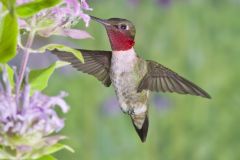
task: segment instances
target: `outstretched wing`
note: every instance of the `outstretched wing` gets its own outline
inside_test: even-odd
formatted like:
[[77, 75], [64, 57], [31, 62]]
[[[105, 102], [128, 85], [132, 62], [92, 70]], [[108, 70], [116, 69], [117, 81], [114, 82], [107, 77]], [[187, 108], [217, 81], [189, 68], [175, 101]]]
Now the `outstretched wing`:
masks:
[[52, 51], [52, 53], [56, 55], [59, 59], [65, 61], [70, 62], [72, 66], [78, 70], [88, 74], [92, 75], [98, 79], [100, 81], [107, 87], [108, 87], [111, 85], [111, 81], [109, 75], [111, 60], [111, 55], [112, 55], [111, 51], [97, 51], [85, 50], [79, 49], [79, 50], [82, 54], [84, 58], [85, 63], [81, 63], [73, 54], [59, 51], [57, 50]]
[[211, 98], [209, 94], [205, 91], [193, 83], [187, 80], [176, 73], [160, 64], [157, 63], [153, 61], [148, 60], [147, 63], [147, 72], [143, 79], [141, 81], [138, 87], [138, 92], [140, 92], [143, 90], [159, 91], [166, 92], [174, 92], [182, 94], [188, 94], [205, 97], [206, 98]]

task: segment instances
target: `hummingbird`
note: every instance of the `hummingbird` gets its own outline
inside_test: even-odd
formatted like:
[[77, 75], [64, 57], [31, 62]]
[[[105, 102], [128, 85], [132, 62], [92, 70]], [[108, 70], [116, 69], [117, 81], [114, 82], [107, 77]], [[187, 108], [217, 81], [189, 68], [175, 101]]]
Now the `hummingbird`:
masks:
[[149, 93], [150, 91], [161, 92], [173, 92], [181, 94], [187, 94], [204, 97], [205, 98], [211, 98], [208, 93], [190, 81], [184, 78], [170, 69], [152, 60], [145, 60], [138, 55], [134, 49], [136, 28], [133, 23], [126, 19], [119, 18], [101, 19], [90, 15], [91, 19], [101, 24], [105, 27], [111, 46], [112, 51], [92, 50], [78, 49], [84, 57], [85, 63], [82, 63], [72, 54], [54, 50], [53, 53], [61, 60], [70, 62], [72, 66], [78, 70], [91, 75], [95, 77], [107, 87], [111, 85], [114, 87], [116, 95], [122, 111], [130, 116], [135, 129], [142, 142], [145, 142], [147, 136], [149, 123], [148, 114], [149, 104], [148, 106]]

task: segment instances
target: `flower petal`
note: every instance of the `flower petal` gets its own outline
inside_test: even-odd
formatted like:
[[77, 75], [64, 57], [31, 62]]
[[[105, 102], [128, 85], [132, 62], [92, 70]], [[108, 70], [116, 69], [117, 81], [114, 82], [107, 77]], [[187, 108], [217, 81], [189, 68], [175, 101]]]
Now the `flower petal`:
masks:
[[25, 145], [19, 145], [18, 147], [17, 145], [17, 150], [22, 153], [26, 153], [32, 151], [33, 148], [31, 146]]
[[78, 15], [80, 12], [80, 5], [78, 1], [79, 0], [66, 0], [67, 6], [69, 9], [72, 9], [72, 7], [74, 12], [72, 12], [76, 15]]
[[30, 28], [26, 21], [22, 19], [18, 19], [19, 28], [21, 29], [25, 29], [29, 31], [30, 29]]
[[82, 18], [86, 25], [87, 28], [89, 25], [90, 20], [90, 16], [84, 13], [80, 13], [80, 17]]
[[59, 29], [55, 30], [54, 34], [56, 35], [60, 35], [70, 37], [74, 39], [81, 39], [94, 38], [87, 32], [82, 30], [74, 29], [58, 28]]
[[89, 7], [88, 2], [87, 4], [86, 0], [81, 0], [81, 7], [82, 9], [92, 11], [93, 9]]

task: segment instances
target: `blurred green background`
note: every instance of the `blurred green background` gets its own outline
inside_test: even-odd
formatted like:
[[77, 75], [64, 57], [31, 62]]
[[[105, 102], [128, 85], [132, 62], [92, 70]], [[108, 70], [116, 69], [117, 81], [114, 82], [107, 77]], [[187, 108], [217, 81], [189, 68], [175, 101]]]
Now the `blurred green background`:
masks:
[[[64, 151], [55, 154], [61, 160], [131, 160], [233, 160], [240, 160], [240, 89], [239, 85], [240, 79], [240, 21], [239, 17], [240, 9], [240, 0], [178, 0], [174, 1], [160, 0], [148, 0], [144, 1], [130, 0], [98, 0], [89, 2], [94, 11], [89, 14], [103, 18], [118, 17], [129, 19], [136, 25], [137, 30], [135, 50], [144, 58], [154, 60], [174, 70], [203, 88], [211, 94], [212, 100], [196, 97], [171, 94], [154, 93], [150, 101], [150, 127], [146, 144], [141, 143], [128, 117], [120, 112], [117, 105], [114, 101], [114, 91], [112, 87], [106, 88], [94, 78], [86, 74], [75, 72], [68, 74], [57, 73], [51, 78], [49, 88], [44, 91], [52, 95], [56, 94], [61, 90], [65, 90], [70, 94], [66, 99], [72, 108], [66, 117], [66, 125], [62, 133], [69, 137], [65, 142], [74, 148], [75, 153]], [[95, 38], [81, 41], [70, 41], [80, 48], [109, 50], [110, 46], [104, 28], [95, 22], [91, 22], [90, 27], [85, 29]]]

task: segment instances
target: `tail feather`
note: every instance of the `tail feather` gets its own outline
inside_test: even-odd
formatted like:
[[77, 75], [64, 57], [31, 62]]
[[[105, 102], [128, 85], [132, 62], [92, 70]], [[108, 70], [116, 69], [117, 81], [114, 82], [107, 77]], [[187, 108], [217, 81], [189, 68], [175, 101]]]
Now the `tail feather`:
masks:
[[144, 120], [142, 125], [140, 129], [139, 126], [136, 125], [136, 117], [134, 118], [135, 117], [130, 117], [132, 118], [132, 122], [136, 131], [138, 134], [142, 142], [145, 142], [147, 137], [149, 122], [147, 114], [144, 116]]

